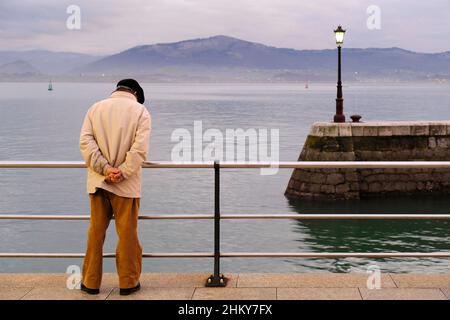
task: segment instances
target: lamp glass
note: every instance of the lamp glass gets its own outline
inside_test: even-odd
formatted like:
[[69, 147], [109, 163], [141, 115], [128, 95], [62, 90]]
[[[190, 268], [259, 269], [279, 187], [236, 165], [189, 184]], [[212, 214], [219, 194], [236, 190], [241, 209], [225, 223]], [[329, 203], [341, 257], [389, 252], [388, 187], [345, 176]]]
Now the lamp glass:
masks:
[[335, 32], [336, 44], [339, 46], [343, 44], [344, 36], [345, 34], [345, 30], [340, 26], [333, 32]]

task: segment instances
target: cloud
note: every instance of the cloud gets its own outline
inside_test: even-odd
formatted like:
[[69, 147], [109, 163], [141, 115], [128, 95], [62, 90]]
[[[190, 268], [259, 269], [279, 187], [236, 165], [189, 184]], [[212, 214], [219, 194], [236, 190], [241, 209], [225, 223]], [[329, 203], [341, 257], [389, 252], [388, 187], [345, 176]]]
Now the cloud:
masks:
[[[447, 0], [435, 0], [427, 2], [420, 0], [401, 1], [397, 0], [316, 0], [312, 1], [284, 0], [131, 0], [124, 1], [53, 0], [2, 0], [0, 4], [0, 39], [3, 50], [46, 49], [61, 51], [72, 51], [99, 54], [113, 53], [137, 45], [184, 40], [222, 34], [275, 46], [302, 49], [334, 48], [332, 29], [340, 23], [348, 29], [345, 45], [351, 47], [399, 47], [422, 52], [437, 52], [450, 50], [448, 19], [450, 4]], [[67, 30], [66, 25], [66, 8], [73, 3], [81, 8], [81, 30]], [[381, 30], [369, 30], [366, 26], [367, 15], [366, 10], [369, 5], [378, 5], [381, 10]]]

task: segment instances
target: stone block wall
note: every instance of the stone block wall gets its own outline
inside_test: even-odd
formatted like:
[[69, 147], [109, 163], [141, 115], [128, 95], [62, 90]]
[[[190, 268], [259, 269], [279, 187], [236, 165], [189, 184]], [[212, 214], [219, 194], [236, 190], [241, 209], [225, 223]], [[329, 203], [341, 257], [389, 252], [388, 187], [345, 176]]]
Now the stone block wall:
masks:
[[[315, 123], [312, 127], [299, 157], [299, 161], [450, 161], [450, 121], [439, 121], [437, 122], [380, 122], [358, 123]], [[450, 194], [450, 169], [295, 169], [292, 175], [286, 190], [286, 196], [305, 198], [342, 199], [355, 199], [366, 196], [407, 195], [422, 194]]]

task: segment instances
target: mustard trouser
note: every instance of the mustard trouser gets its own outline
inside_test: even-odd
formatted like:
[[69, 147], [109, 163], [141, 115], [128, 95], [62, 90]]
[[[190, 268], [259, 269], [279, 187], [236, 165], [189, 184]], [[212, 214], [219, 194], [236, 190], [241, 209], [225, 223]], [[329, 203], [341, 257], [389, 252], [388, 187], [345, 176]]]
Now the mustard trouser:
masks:
[[100, 288], [102, 277], [103, 251], [103, 246], [107, 229], [111, 219], [114, 215], [118, 240], [116, 251], [116, 266], [119, 277], [119, 284], [120, 288], [130, 288], [134, 287], [138, 284], [142, 265], [142, 249], [139, 243], [137, 229], [140, 198], [127, 198], [116, 195], [103, 189], [98, 189], [95, 193], [89, 195], [90, 199], [91, 214], [86, 253], [83, 266], [82, 277], [82, 281], [85, 286], [92, 289]]

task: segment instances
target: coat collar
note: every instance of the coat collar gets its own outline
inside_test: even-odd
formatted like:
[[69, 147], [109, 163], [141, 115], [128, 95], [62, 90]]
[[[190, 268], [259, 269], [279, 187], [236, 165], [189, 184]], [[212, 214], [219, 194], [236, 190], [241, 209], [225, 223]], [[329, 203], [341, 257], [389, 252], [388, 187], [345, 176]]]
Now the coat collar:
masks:
[[136, 97], [132, 94], [128, 92], [124, 91], [113, 91], [110, 97], [112, 98], [116, 98], [121, 97], [132, 99], [136, 101], [137, 101]]

